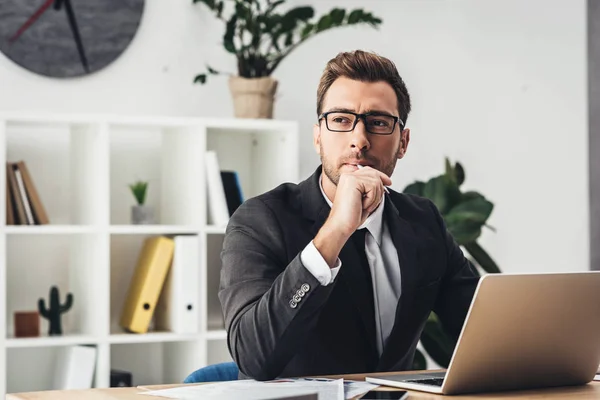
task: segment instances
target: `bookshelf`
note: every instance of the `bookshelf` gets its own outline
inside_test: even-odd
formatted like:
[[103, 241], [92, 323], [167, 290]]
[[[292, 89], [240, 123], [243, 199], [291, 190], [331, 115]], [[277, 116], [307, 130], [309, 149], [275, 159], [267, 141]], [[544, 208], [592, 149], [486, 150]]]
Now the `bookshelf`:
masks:
[[[89, 345], [97, 347], [94, 387], [109, 387], [111, 368], [132, 372], [134, 385], [158, 384], [180, 382], [193, 370], [213, 363], [230, 360], [217, 293], [221, 250], [225, 227], [213, 225], [208, 212], [206, 181], [203, 156], [207, 150], [216, 151], [221, 168], [238, 172], [244, 198], [255, 196], [281, 183], [298, 181], [298, 125], [294, 121], [158, 117], [130, 117], [107, 115], [72, 115], [0, 113], [0, 159], [4, 162], [24, 160], [50, 220], [46, 225], [7, 225], [5, 212], [0, 213], [0, 265], [0, 339], [0, 394], [51, 389], [56, 352], [63, 346]], [[201, 244], [198, 265], [201, 277], [197, 287], [199, 298], [199, 324], [197, 332], [185, 334], [152, 330], [145, 334], [127, 333], [118, 326], [121, 309], [143, 240], [150, 235], [197, 235]], [[19, 338], [14, 336], [13, 312], [36, 310], [39, 297], [48, 300], [51, 285], [59, 286], [61, 303], [69, 291], [74, 297], [73, 307], [62, 316], [63, 336], [47, 336], [48, 321], [40, 317], [41, 337]], [[149, 180], [147, 203], [154, 208], [156, 225], [131, 225], [130, 208], [135, 202], [127, 185], [138, 179]], [[0, 203], [6, 211], [6, 176], [2, 173]]]

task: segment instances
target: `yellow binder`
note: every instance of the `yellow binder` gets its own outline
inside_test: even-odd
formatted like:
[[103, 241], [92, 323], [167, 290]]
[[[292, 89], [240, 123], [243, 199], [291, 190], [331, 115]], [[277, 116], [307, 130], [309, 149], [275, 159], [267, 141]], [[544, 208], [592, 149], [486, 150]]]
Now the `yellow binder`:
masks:
[[147, 333], [151, 320], [173, 258], [174, 250], [174, 239], [162, 236], [145, 238], [129, 288], [122, 312], [120, 322], [121, 327], [131, 332], [138, 333]]

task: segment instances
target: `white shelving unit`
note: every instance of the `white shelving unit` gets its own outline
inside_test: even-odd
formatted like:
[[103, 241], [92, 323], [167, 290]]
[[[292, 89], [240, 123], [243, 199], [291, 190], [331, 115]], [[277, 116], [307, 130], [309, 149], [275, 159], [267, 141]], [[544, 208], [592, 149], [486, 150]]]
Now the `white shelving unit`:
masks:
[[[190, 372], [203, 366], [230, 359], [218, 296], [220, 252], [226, 227], [213, 225], [209, 218], [203, 156], [207, 150], [216, 150], [221, 169], [237, 171], [245, 198], [253, 197], [282, 183], [298, 181], [298, 124], [290, 121], [198, 118], [123, 117], [100, 115], [39, 115], [0, 113], [0, 158], [3, 162], [25, 160], [50, 219], [49, 226], [7, 226], [5, 212], [0, 213], [0, 261], [0, 318], [0, 328], [0, 394], [51, 389], [55, 355], [62, 345], [92, 345], [98, 349], [94, 387], [108, 387], [111, 368], [132, 372], [134, 385], [156, 384], [181, 382]], [[192, 335], [152, 331], [146, 334], [127, 334], [118, 325], [121, 309], [143, 240], [147, 237], [162, 234], [198, 235], [202, 245], [198, 266], [201, 278], [197, 285], [200, 301], [198, 331]], [[38, 298], [48, 299], [51, 285], [59, 286], [61, 303], [68, 292], [74, 295], [73, 307], [62, 317], [64, 335], [48, 337], [48, 322], [41, 317], [41, 337], [14, 338], [13, 312], [36, 310]], [[156, 225], [130, 225], [130, 210], [134, 199], [127, 185], [139, 178], [149, 181], [147, 203], [155, 208]], [[6, 176], [3, 172], [0, 181], [0, 204], [6, 209]]]

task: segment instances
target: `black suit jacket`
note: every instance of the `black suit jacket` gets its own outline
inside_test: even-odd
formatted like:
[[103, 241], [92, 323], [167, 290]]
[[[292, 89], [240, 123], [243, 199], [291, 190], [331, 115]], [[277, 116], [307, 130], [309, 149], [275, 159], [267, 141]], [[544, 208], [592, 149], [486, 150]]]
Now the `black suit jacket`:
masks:
[[359, 257], [352, 240], [348, 241], [339, 255], [342, 265], [334, 283], [323, 287], [301, 262], [300, 253], [314, 237], [327, 218], [330, 209], [320, 191], [319, 180], [321, 169], [320, 165], [313, 175], [299, 184], [284, 184], [264, 194], [246, 201], [232, 216], [227, 228], [221, 255], [222, 266], [219, 296], [224, 315], [230, 353], [240, 369], [240, 377], [267, 380], [279, 377], [406, 370], [411, 369], [416, 347], [430, 310], [437, 313], [448, 332], [456, 338], [460, 332], [478, 281], [477, 273], [447, 231], [441, 215], [430, 200], [389, 190], [385, 203], [384, 217], [398, 252], [401, 275], [401, 296], [397, 306], [395, 324], [380, 358], [376, 349], [374, 313], [364, 270], [358, 263]]

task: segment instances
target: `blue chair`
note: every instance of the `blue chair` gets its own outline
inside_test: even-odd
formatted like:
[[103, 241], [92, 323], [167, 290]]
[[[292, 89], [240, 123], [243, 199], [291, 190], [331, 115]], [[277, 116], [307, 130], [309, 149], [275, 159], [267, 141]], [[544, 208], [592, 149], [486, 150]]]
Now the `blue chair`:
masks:
[[198, 369], [187, 376], [183, 383], [201, 383], [206, 382], [229, 381], [238, 379], [239, 370], [235, 362], [225, 362], [211, 365]]

